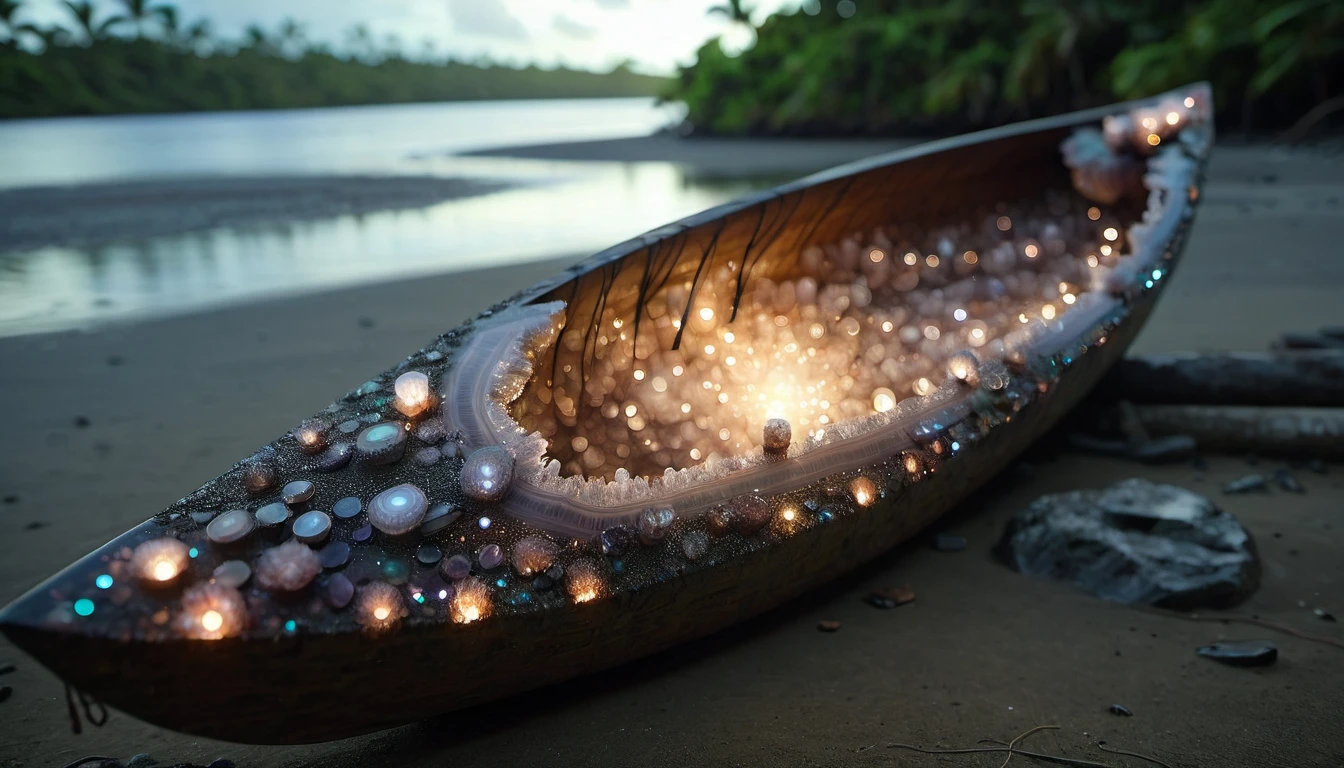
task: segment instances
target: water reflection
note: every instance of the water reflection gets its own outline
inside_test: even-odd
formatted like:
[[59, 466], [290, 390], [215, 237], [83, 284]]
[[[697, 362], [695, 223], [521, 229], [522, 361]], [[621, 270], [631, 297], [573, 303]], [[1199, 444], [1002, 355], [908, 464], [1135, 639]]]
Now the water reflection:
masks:
[[334, 219], [219, 229], [80, 248], [52, 247], [0, 257], [0, 336], [72, 327], [103, 321], [186, 310], [271, 295], [312, 291], [367, 282], [477, 268], [594, 251], [763, 185], [764, 180], [698, 182], [675, 165], [664, 163], [609, 164], [536, 162], [489, 158], [431, 158], [418, 164], [436, 173], [511, 180], [521, 186], [477, 197], [450, 201], [422, 209], [342, 216]]

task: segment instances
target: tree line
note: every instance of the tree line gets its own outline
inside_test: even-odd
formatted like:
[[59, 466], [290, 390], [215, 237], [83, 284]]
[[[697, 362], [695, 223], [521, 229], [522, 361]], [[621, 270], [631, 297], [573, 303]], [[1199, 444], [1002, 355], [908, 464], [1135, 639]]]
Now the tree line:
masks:
[[1337, 0], [850, 0], [804, 0], [800, 7], [771, 15], [758, 25], [748, 2], [732, 0], [711, 10], [732, 20], [755, 41], [741, 52], [717, 39], [703, 45], [694, 64], [683, 68], [667, 96], [687, 103], [689, 124], [698, 132], [717, 134], [808, 134], [935, 133], [964, 130], [1144, 96], [1200, 79], [1212, 82], [1222, 127], [1250, 131], [1272, 130], [1344, 114], [1344, 3]]
[[411, 52], [396, 35], [378, 39], [363, 25], [350, 29], [343, 51], [308, 38], [302, 24], [289, 19], [272, 31], [253, 24], [238, 41], [218, 37], [208, 19], [185, 23], [175, 6], [150, 0], [121, 0], [114, 13], [85, 0], [64, 0], [65, 22], [44, 27], [23, 21], [22, 0], [0, 0], [0, 118], [70, 115], [287, 108], [480, 99], [650, 96], [666, 86], [667, 79], [632, 72], [627, 63], [602, 73], [568, 68], [513, 67], [484, 61], [460, 61], [441, 54], [428, 41]]

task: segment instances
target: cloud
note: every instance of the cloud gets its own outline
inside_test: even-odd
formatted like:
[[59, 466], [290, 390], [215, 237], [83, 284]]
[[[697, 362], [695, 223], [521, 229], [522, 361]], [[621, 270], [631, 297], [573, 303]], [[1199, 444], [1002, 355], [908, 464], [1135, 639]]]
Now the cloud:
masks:
[[500, 0], [447, 0], [447, 8], [456, 32], [466, 35], [478, 35], [485, 37], [520, 40], [527, 39], [528, 34], [521, 22], [510, 13]]
[[554, 17], [552, 28], [561, 35], [579, 40], [590, 40], [596, 37], [597, 32], [595, 28], [570, 19], [565, 16], [561, 15]]
[[630, 4], [630, 0], [594, 0], [595, 4], [602, 8], [611, 9], [616, 9], [627, 8]]

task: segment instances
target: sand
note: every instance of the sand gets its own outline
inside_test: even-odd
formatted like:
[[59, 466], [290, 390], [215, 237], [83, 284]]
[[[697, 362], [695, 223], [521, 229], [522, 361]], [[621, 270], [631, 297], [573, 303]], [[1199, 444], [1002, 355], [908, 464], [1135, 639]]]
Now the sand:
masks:
[[[1280, 466], [1215, 455], [1205, 473], [1184, 465], [1157, 468], [1054, 451], [1047, 444], [948, 516], [941, 527], [969, 538], [967, 550], [943, 554], [916, 540], [845, 579], [747, 624], [639, 663], [481, 708], [350, 741], [306, 747], [256, 747], [205, 741], [158, 729], [114, 712], [106, 726], [71, 736], [60, 681], [0, 640], [0, 658], [19, 667], [0, 681], [15, 691], [0, 707], [0, 765], [59, 766], [91, 753], [120, 757], [146, 751], [164, 763], [230, 758], [239, 766], [548, 766], [581, 765], [660, 766], [990, 766], [1002, 756], [929, 757], [885, 748], [887, 742], [968, 747], [984, 737], [1007, 740], [1038, 724], [1061, 726], [1027, 741], [1029, 748], [1126, 767], [1150, 764], [1098, 752], [1093, 741], [1154, 756], [1171, 766], [1344, 766], [1344, 651], [1254, 627], [1189, 622], [1104, 603], [1065, 586], [1023, 578], [996, 563], [989, 552], [1011, 514], [1040, 494], [1142, 476], [1208, 493], [1252, 530], [1264, 559], [1264, 585], [1239, 611], [1344, 640], [1344, 630], [1311, 615], [1316, 605], [1344, 615], [1344, 467], [1298, 475], [1309, 492], [1225, 496], [1216, 490], [1227, 479]], [[0, 392], [8, 438], [0, 446], [0, 599], [6, 601], [195, 487], [354, 385], [499, 298], [562, 267], [556, 262], [377, 285], [107, 328], [0, 339]], [[1318, 153], [1224, 146], [1215, 157], [1203, 208], [1183, 263], [1136, 346], [1139, 352], [1262, 348], [1280, 331], [1344, 324], [1344, 261], [1338, 258], [1344, 161]], [[1223, 638], [1275, 640], [1282, 651], [1276, 666], [1253, 670], [1228, 668], [1195, 656], [1195, 647]], [[913, 586], [918, 601], [887, 612], [861, 602], [873, 586]], [[842, 623], [835, 635], [815, 630], [822, 618]], [[1107, 713], [1114, 702], [1131, 708], [1132, 719]]]
[[497, 181], [427, 176], [243, 176], [152, 179], [67, 186], [30, 187], [0, 190], [0, 253], [25, 251], [41, 247], [87, 245], [119, 240], [135, 240], [211, 228], [298, 222], [383, 211], [422, 208], [443, 201], [490, 193], [510, 186]]

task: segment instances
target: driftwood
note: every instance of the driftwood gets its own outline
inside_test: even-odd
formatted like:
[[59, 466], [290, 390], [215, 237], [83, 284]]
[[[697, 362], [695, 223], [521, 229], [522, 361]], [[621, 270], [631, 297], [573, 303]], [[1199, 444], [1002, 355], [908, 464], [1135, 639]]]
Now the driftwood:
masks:
[[1316, 408], [1184, 405], [1150, 405], [1135, 405], [1135, 411], [1145, 430], [1154, 436], [1189, 435], [1203, 448], [1225, 452], [1244, 452], [1257, 454], [1337, 460], [1344, 459], [1344, 408]]
[[1260, 353], [1225, 353], [1209, 355], [1186, 354], [1127, 358], [1119, 362], [1100, 387], [1099, 394], [1103, 397], [1141, 403], [1212, 405], [1316, 406], [1344, 407], [1344, 352], [1320, 350], [1294, 352]]

